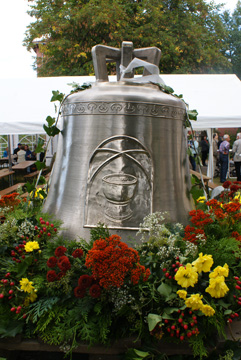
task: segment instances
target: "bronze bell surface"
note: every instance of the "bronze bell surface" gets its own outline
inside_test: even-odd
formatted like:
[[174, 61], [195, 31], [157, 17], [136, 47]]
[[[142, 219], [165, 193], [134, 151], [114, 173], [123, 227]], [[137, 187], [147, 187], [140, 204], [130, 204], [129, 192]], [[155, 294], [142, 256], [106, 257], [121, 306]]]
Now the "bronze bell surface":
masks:
[[[44, 207], [44, 211], [51, 213], [63, 221], [64, 235], [70, 238], [82, 237], [88, 240], [91, 228], [102, 222], [121, 237], [124, 242], [134, 238], [139, 225], [147, 215], [156, 212], [168, 212], [172, 221], [186, 223], [191, 204], [188, 194], [189, 186], [189, 170], [186, 133], [184, 125], [186, 114], [186, 107], [183, 101], [160, 90], [159, 85], [152, 81], [160, 59], [160, 49], [150, 48], [133, 50], [133, 43], [126, 42], [118, 49], [97, 45], [92, 51], [95, 70], [97, 80], [90, 89], [68, 96], [62, 107], [62, 116], [56, 158], [51, 177], [50, 189]], [[133, 58], [142, 59], [144, 74], [135, 81], [133, 68], [127, 69]], [[117, 62], [117, 82], [109, 82], [106, 65], [108, 58]]]

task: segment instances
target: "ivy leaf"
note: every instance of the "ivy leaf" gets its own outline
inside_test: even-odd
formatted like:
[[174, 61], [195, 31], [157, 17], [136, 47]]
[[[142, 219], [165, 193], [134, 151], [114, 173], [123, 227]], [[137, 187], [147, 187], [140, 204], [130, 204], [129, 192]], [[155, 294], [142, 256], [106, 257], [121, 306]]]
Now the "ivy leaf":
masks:
[[65, 96], [62, 92], [61, 94], [58, 90], [56, 91], [52, 91], [53, 96], [52, 97], [50, 101], [52, 102], [57, 101], [62, 102]]
[[224, 311], [224, 315], [228, 315], [232, 313], [232, 310], [228, 309]]
[[225, 303], [221, 298], [218, 302], [218, 304], [224, 308], [228, 309], [230, 305], [230, 304]]
[[158, 324], [161, 322], [162, 322], [162, 316], [155, 314], [148, 314], [147, 320], [148, 322], [149, 331], [152, 331], [156, 326]]
[[165, 283], [162, 283], [158, 288], [157, 290], [160, 294], [161, 295], [165, 297], [165, 298], [169, 297], [172, 292], [172, 287]]
[[150, 355], [148, 352], [144, 352], [136, 349], [134, 349], [134, 351], [136, 354], [137, 355], [141, 358], [144, 358]]
[[50, 127], [55, 123], [56, 119], [54, 117], [48, 116], [47, 116], [46, 120], [48, 124], [48, 127]]
[[55, 126], [47, 127], [44, 123], [43, 127], [45, 131], [50, 137], [54, 137], [55, 135], [59, 134], [60, 130]]
[[197, 120], [197, 116], [198, 114], [197, 110], [187, 110], [188, 115], [190, 120]]

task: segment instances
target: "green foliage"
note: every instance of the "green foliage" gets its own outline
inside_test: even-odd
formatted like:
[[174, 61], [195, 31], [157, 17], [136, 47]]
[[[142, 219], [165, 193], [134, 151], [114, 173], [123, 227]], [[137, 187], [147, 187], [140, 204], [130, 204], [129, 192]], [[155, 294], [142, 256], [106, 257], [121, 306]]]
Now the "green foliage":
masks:
[[241, 35], [240, 31], [241, 23], [241, 2], [238, 0], [235, 10], [231, 15], [229, 11], [225, 11], [222, 16], [223, 18], [223, 22], [226, 28], [226, 36], [224, 44], [223, 52], [229, 61], [231, 65], [230, 72], [235, 73], [240, 79], [241, 77]]
[[110, 235], [108, 228], [103, 224], [99, 223], [97, 227], [90, 230], [91, 238], [91, 240], [92, 244], [95, 240], [100, 239], [104, 239], [109, 237]]
[[[219, 7], [204, 1], [193, 1], [189, 0], [181, 1], [170, 0], [166, 1], [149, 0], [137, 1], [111, 0], [85, 1], [81, 0], [55, 1], [45, 0], [29, 1], [30, 10], [29, 14], [34, 18], [32, 23], [28, 26], [25, 39], [25, 44], [29, 50], [38, 47], [44, 56], [40, 58], [41, 64], [38, 70], [40, 76], [60, 76], [93, 75], [93, 68], [91, 57], [91, 48], [97, 44], [120, 47], [123, 40], [132, 40], [135, 48], [154, 46], [162, 49], [162, 59], [160, 67], [162, 73], [204, 73], [223, 72], [231, 67], [229, 62], [221, 51], [226, 33], [220, 14]], [[113, 64], [109, 64], [109, 70], [112, 74], [114, 70]], [[36, 45], [35, 39], [43, 39]]]

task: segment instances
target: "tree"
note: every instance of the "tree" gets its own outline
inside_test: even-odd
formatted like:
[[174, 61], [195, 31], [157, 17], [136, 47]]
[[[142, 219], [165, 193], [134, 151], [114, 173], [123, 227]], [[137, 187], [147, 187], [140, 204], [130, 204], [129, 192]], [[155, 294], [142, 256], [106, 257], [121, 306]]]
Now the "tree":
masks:
[[133, 41], [135, 48], [154, 46], [162, 49], [162, 56], [160, 68], [162, 73], [202, 73], [223, 72], [230, 67], [229, 61], [221, 51], [226, 30], [220, 16], [218, 6], [210, 5], [203, 0], [70, 0], [28, 0], [31, 9], [29, 13], [36, 20], [28, 26], [26, 33], [25, 44], [29, 50], [35, 46], [34, 40], [41, 38], [40, 49], [44, 54], [39, 72], [39, 76], [85, 75], [94, 73], [91, 59], [91, 48], [97, 44], [120, 47], [123, 40]]
[[227, 30], [226, 42], [223, 50], [224, 54], [230, 62], [231, 66], [230, 70], [234, 73], [241, 79], [241, 1], [239, 0], [234, 11], [232, 15], [226, 10], [223, 15], [223, 20]]

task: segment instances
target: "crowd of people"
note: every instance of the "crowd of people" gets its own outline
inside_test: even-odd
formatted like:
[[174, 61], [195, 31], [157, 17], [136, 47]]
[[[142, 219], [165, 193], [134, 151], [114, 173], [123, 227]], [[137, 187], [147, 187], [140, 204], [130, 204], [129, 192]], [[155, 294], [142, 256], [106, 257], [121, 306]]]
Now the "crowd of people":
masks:
[[28, 145], [24, 145], [20, 143], [19, 143], [17, 148], [14, 149], [14, 153], [13, 154], [17, 156], [17, 162], [20, 163], [24, 161], [36, 160], [36, 154], [33, 150], [33, 152], [30, 150]]
[[[236, 139], [233, 144], [232, 149], [230, 149], [230, 136], [227, 134], [223, 135], [223, 137], [219, 137], [217, 133], [215, 133], [212, 140], [213, 152], [213, 176], [216, 168], [219, 167], [220, 171], [220, 182], [223, 183], [226, 181], [229, 168], [230, 156], [231, 152], [231, 157], [234, 164], [236, 173], [237, 181], [241, 181], [241, 133], [238, 133]], [[197, 141], [196, 138], [191, 136], [188, 142], [188, 146], [190, 150], [189, 160], [193, 170], [196, 171], [196, 157], [200, 154], [202, 166], [206, 166], [209, 154], [209, 149], [210, 145], [208, 141], [207, 136], [203, 135], [200, 142]]]

